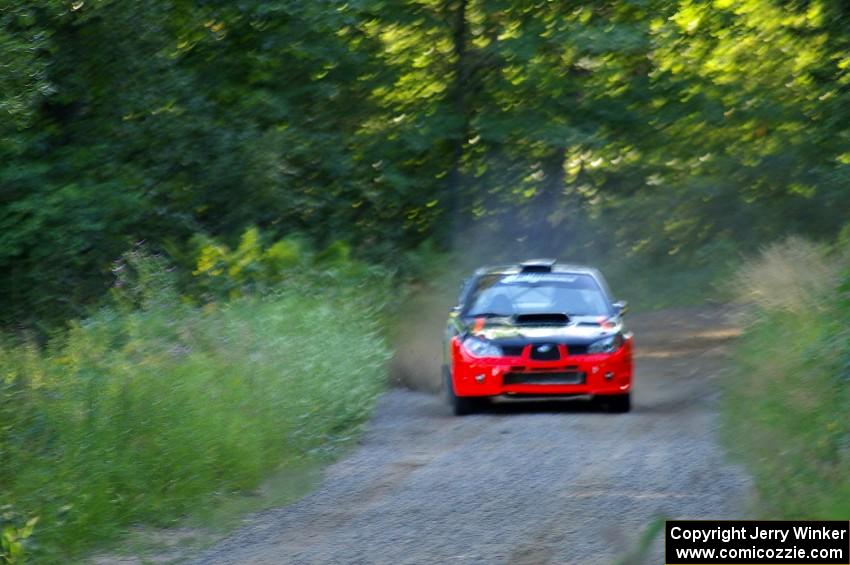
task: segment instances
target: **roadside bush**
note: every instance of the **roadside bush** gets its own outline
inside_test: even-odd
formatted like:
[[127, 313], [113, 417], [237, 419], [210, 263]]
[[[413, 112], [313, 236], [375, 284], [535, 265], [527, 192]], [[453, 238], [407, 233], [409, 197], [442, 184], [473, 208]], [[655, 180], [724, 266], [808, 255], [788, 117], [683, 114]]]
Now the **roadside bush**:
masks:
[[752, 321], [737, 350], [737, 367], [725, 393], [724, 420], [729, 443], [751, 470], [756, 482], [759, 512], [770, 518], [846, 519], [850, 512], [850, 399], [850, 288], [850, 274], [843, 274], [843, 283], [839, 283], [840, 261], [836, 252], [828, 255], [826, 248], [798, 239], [790, 239], [765, 249], [760, 256], [742, 268], [734, 281], [740, 298], [752, 306]]
[[141, 254], [125, 258], [115, 303], [52, 339], [45, 348], [8, 340], [0, 345], [0, 508], [21, 518], [20, 527], [33, 517], [40, 519], [28, 544], [42, 561], [65, 561], [98, 540], [108, 539], [132, 523], [168, 525], [192, 508], [211, 503], [217, 493], [251, 490], [272, 469], [316, 450], [330, 450], [347, 439], [368, 414], [384, 384], [384, 364], [389, 355], [381, 332], [381, 286], [367, 280], [358, 285], [353, 275], [323, 275], [321, 287], [308, 289], [306, 284], [268, 291], [264, 295], [195, 307], [177, 297], [166, 272]]

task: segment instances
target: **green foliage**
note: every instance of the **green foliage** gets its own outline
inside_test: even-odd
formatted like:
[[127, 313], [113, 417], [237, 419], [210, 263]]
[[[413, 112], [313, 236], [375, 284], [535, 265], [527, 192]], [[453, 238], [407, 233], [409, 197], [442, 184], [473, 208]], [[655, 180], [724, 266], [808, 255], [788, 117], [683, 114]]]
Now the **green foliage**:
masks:
[[[368, 264], [351, 257], [351, 248], [347, 243], [337, 240], [317, 253], [297, 237], [285, 238], [269, 244], [264, 243], [265, 238], [258, 228], [252, 226], [242, 234], [235, 249], [210, 237], [195, 237], [197, 251], [191, 276], [181, 284], [187, 293], [183, 298], [188, 301], [214, 302], [218, 300], [231, 300], [246, 296], [272, 295], [282, 289], [295, 290], [307, 295], [332, 293], [336, 294], [357, 293], [363, 288], [370, 288], [366, 294], [370, 306], [386, 312], [399, 298], [399, 292], [393, 287], [398, 270]], [[356, 302], [361, 297], [351, 296]], [[161, 268], [155, 272], [164, 273]]]
[[[303, 259], [304, 248], [322, 249], [372, 263], [395, 264], [427, 240], [462, 253], [474, 235], [493, 226], [505, 248], [520, 240], [535, 255], [577, 250], [625, 250], [654, 265], [701, 265], [701, 255], [729, 241], [746, 251], [793, 231], [826, 240], [840, 228], [850, 201], [850, 155], [848, 151], [849, 11], [839, 2], [608, 0], [583, 4], [508, 0], [303, 2], [293, 0], [189, 3], [170, 0], [72, 2], [38, 0], [7, 2], [0, 11], [0, 287], [0, 324], [33, 329], [83, 315], [109, 288], [113, 262], [140, 241], [173, 257], [191, 255], [197, 233], [208, 236], [205, 261], [230, 271], [233, 289], [209, 279], [209, 293], [239, 294]], [[266, 242], [243, 240], [256, 225]]]
[[759, 513], [774, 519], [844, 519], [850, 511], [850, 452], [847, 448], [850, 437], [850, 418], [846, 408], [850, 399], [850, 331], [846, 323], [850, 310], [847, 298], [850, 276], [846, 273], [837, 289], [835, 261], [816, 246], [795, 238], [785, 243], [768, 248], [758, 259], [744, 268], [737, 281], [742, 297], [755, 306], [754, 319], [737, 350], [738, 369], [728, 382], [724, 405], [724, 422], [729, 443], [749, 467], [756, 481]]
[[116, 281], [110, 292], [110, 296], [115, 306], [122, 312], [130, 313], [136, 310], [151, 310], [176, 303], [178, 299], [175, 274], [162, 256], [149, 254], [142, 245], [122, 255], [121, 259], [114, 264], [112, 269]]
[[[0, 563], [11, 565], [16, 565], [24, 563], [26, 559], [25, 545], [33, 533], [39, 517], [30, 518], [23, 527], [17, 527], [9, 522], [7, 515], [11, 513], [7, 507], [4, 514], [0, 516]], [[0, 511], [5, 510], [1, 506]]]
[[[251, 490], [271, 470], [315, 451], [329, 451], [348, 438], [369, 412], [383, 385], [387, 351], [380, 329], [380, 312], [370, 291], [347, 278], [335, 284], [326, 278], [324, 288], [307, 295], [297, 288], [200, 308], [180, 302], [158, 260], [138, 253], [125, 257], [118, 307], [104, 309], [54, 338], [45, 349], [9, 341], [0, 348], [0, 503], [22, 515], [42, 518], [32, 538], [39, 544], [34, 549], [40, 561], [64, 561], [97, 541], [114, 536], [133, 522], [167, 526], [190, 510], [215, 504], [215, 494]], [[18, 543], [28, 531], [10, 529], [10, 543]]]
[[240, 238], [238, 247], [232, 250], [226, 245], [209, 238], [198, 238], [198, 257], [193, 273], [197, 285], [210, 297], [227, 298], [237, 298], [246, 294], [268, 291], [296, 274], [299, 266], [306, 267], [308, 258], [297, 240], [282, 239], [268, 246], [264, 246], [260, 232], [255, 226], [246, 230]]

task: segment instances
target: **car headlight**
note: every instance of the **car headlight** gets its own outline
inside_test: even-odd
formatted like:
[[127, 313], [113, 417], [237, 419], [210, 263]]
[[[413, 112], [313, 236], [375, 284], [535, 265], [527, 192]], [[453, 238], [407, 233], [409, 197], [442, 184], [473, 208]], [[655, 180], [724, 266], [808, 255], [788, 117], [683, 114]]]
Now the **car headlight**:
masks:
[[592, 343], [588, 348], [588, 353], [612, 353], [617, 351], [623, 345], [624, 339], [622, 333], [618, 333], [615, 334]]
[[463, 341], [463, 346], [467, 353], [475, 357], [497, 357], [502, 356], [502, 351], [500, 347], [485, 339], [472, 336]]

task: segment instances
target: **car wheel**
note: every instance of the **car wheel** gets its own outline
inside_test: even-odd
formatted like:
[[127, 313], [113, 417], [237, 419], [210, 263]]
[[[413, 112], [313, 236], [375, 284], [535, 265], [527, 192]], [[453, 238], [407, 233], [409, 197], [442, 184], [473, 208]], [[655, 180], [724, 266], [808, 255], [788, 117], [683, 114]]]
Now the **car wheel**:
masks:
[[443, 377], [442, 381], [443, 395], [447, 402], [453, 415], [458, 416], [462, 416], [471, 414], [477, 411], [481, 405], [481, 399], [473, 397], [460, 397], [455, 394], [451, 377], [450, 369], [444, 365], [442, 369]]
[[625, 394], [615, 395], [607, 397], [605, 401], [609, 411], [615, 413], [628, 413], [631, 409], [631, 396], [630, 392]]

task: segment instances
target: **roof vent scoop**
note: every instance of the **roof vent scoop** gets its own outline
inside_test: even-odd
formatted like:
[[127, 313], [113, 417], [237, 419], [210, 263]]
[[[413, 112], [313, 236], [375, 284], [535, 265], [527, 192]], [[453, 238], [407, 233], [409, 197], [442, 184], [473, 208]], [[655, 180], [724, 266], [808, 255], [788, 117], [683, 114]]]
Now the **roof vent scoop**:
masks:
[[535, 259], [522, 262], [520, 265], [522, 273], [548, 273], [552, 272], [552, 269], [556, 262], [556, 259]]

